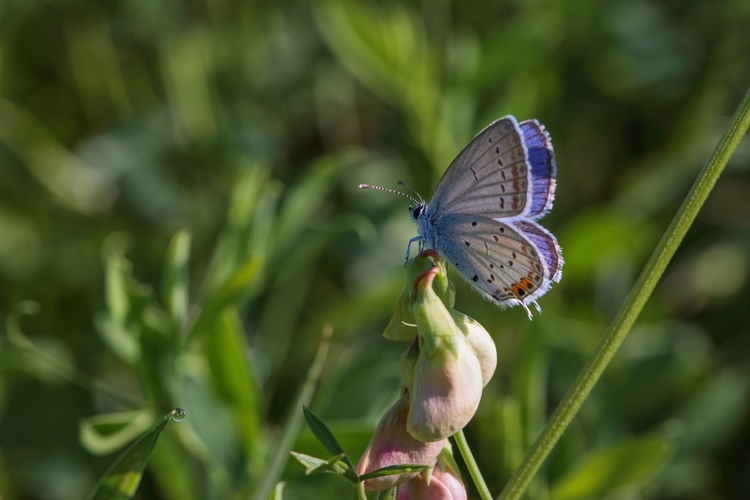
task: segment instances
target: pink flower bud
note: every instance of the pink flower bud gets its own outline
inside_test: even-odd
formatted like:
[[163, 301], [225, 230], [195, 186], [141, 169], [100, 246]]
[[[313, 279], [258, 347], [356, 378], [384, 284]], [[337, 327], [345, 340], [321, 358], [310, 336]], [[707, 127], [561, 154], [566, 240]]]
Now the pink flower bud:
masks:
[[437, 477], [433, 474], [428, 485], [422, 472], [415, 478], [407, 482], [400, 487], [398, 495], [398, 500], [467, 500], [467, 494], [464, 486], [458, 479], [452, 476], [442, 477]]
[[421, 473], [401, 486], [398, 493], [398, 500], [467, 500], [467, 493], [465, 487], [459, 477], [457, 472], [443, 461], [443, 456], [442, 452], [436, 466], [429, 477], [429, 483], [425, 472]]
[[[432, 465], [443, 447], [444, 441], [427, 443], [417, 440], [406, 431], [406, 423], [409, 410], [409, 394], [406, 390], [403, 396], [384, 414], [365, 452], [357, 465], [356, 472], [360, 475], [388, 466], [406, 464]], [[365, 488], [370, 491], [381, 491], [395, 487], [416, 476], [415, 474], [392, 475], [369, 479], [365, 483]]]

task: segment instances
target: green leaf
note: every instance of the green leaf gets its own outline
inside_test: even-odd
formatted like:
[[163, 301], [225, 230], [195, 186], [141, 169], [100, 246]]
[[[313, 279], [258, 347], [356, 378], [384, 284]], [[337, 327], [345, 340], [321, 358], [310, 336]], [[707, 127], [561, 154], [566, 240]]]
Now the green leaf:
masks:
[[235, 270], [227, 280], [215, 291], [211, 295], [190, 331], [190, 335], [206, 334], [205, 332], [216, 325], [224, 308], [233, 304], [245, 293], [249, 291], [258, 280], [260, 273], [260, 262], [256, 259], [251, 257]]
[[18, 369], [37, 377], [41, 380], [51, 382], [74, 379], [76, 370], [73, 357], [67, 346], [54, 337], [37, 338], [33, 341], [27, 337], [21, 328], [20, 323], [21, 317], [25, 315], [37, 315], [40, 310], [39, 304], [32, 301], [22, 301], [15, 304], [6, 321], [6, 330], [11, 349], [3, 349], [4, 365], [10, 368]]
[[138, 410], [136, 411], [106, 414], [98, 415], [82, 420], [79, 426], [79, 439], [82, 445], [86, 450], [95, 455], [104, 455], [115, 451], [145, 432], [153, 423], [153, 412], [149, 410]]
[[394, 465], [381, 468], [359, 476], [359, 480], [363, 481], [374, 478], [398, 474], [410, 474], [425, 471], [431, 468], [431, 465], [408, 464], [400, 464], [398, 465]]
[[[346, 476], [351, 480], [351, 475], [346, 473], [351, 471], [346, 464], [341, 463], [345, 456], [343, 454], [332, 457], [327, 460], [291, 451], [290, 453], [306, 468], [306, 475], [318, 473], [328, 473]], [[353, 483], [357, 481], [356, 474], [353, 479]]]
[[162, 277], [163, 295], [163, 305], [172, 320], [174, 331], [180, 333], [184, 328], [186, 323], [188, 307], [188, 264], [190, 252], [191, 233], [183, 228], [173, 236], [168, 248]]
[[187, 447], [180, 443], [174, 432], [160, 435], [159, 445], [153, 449], [149, 462], [149, 474], [153, 476], [154, 482], [158, 485], [158, 489], [164, 498], [186, 500], [197, 500], [202, 497], [201, 492], [194, 488], [195, 466], [195, 458]]
[[326, 460], [297, 452], [291, 451], [291, 455], [301, 463], [306, 469], [306, 474], [309, 474], [313, 470], [328, 462]]
[[126, 288], [126, 279], [125, 275], [131, 271], [131, 267], [128, 261], [118, 254], [110, 254], [107, 259], [105, 273], [105, 298], [110, 316], [116, 323], [120, 324], [124, 323], [130, 307], [128, 294]]
[[283, 500], [283, 491], [285, 484], [286, 483], [282, 481], [278, 483], [277, 483], [273, 490], [269, 496], [269, 500]]
[[161, 433], [173, 416], [174, 412], [170, 412], [150, 431], [129, 447], [110, 467], [100, 479], [88, 497], [88, 500], [124, 500], [133, 498], [135, 494], [152, 451]]
[[140, 333], [138, 330], [125, 328], [122, 324], [113, 320], [108, 314], [102, 313], [96, 315], [94, 319], [94, 324], [101, 339], [108, 348], [120, 359], [131, 365], [135, 363], [140, 357], [140, 345], [136, 333]]
[[346, 154], [323, 157], [310, 167], [296, 184], [287, 190], [280, 207], [274, 229], [274, 238], [272, 247], [273, 259], [277, 264], [279, 258], [284, 258], [291, 252], [292, 257], [303, 254], [299, 249], [297, 244], [300, 240], [300, 233], [304, 227], [308, 225], [318, 217], [321, 208], [327, 200], [328, 193], [333, 189], [335, 180], [346, 166], [357, 160], [359, 156], [348, 157]]
[[8, 338], [12, 345], [24, 349], [33, 349], [34, 345], [26, 336], [23, 332], [20, 326], [20, 317], [26, 315], [37, 315], [40, 311], [40, 305], [36, 302], [27, 300], [16, 303], [6, 320], [6, 330]]
[[138, 282], [132, 274], [132, 264], [121, 254], [113, 251], [107, 255], [105, 274], [105, 297], [109, 315], [97, 317], [95, 323], [98, 332], [101, 338], [114, 354], [127, 363], [134, 364], [141, 356], [139, 340], [143, 326], [143, 312], [145, 308], [153, 305], [153, 295], [151, 287]]
[[619, 442], [596, 450], [584, 457], [563, 476], [554, 483], [550, 495], [550, 500], [570, 500], [590, 497], [601, 498], [612, 492], [625, 487], [636, 488], [642, 485], [662, 468], [673, 452], [673, 445], [667, 438], [659, 436], [649, 436]]
[[327, 451], [334, 455], [344, 454], [344, 462], [354, 471], [354, 467], [353, 465], [331, 431], [324, 422], [311, 411], [307, 407], [303, 406], [303, 411], [306, 422], [313, 433]]
[[252, 256], [263, 265], [268, 244], [268, 233], [274, 221], [277, 204], [283, 188], [279, 182], [269, 180], [270, 170], [266, 164], [254, 163], [238, 165], [239, 174], [230, 199], [226, 227], [222, 232], [211, 259], [201, 294], [204, 304], [223, 285], [242, 263]]
[[373, 239], [377, 233], [373, 224], [369, 219], [359, 214], [345, 214], [334, 219], [326, 224], [325, 228], [307, 238], [302, 239], [300, 243], [294, 247], [295, 251], [286, 259], [278, 274], [277, 283], [296, 278], [301, 273], [310, 268], [323, 250], [337, 237], [350, 230], [355, 231], [361, 239]]
[[249, 364], [248, 353], [249, 349], [246, 343], [241, 321], [236, 310], [230, 306], [223, 311], [216, 326], [210, 335], [204, 337], [205, 352], [210, 368], [211, 381], [216, 392], [231, 408], [235, 425], [239, 435], [240, 443], [246, 454], [248, 463], [252, 470], [261, 467], [263, 458], [261, 448], [262, 442], [260, 416], [257, 386], [254, 373]]
[[326, 43], [340, 61], [358, 80], [384, 100], [396, 106], [403, 106], [412, 87], [420, 88], [432, 79], [433, 73], [433, 59], [423, 26], [416, 15], [405, 6], [395, 5], [388, 10], [363, 4], [338, 1], [328, 1], [317, 4], [315, 12], [319, 30]]

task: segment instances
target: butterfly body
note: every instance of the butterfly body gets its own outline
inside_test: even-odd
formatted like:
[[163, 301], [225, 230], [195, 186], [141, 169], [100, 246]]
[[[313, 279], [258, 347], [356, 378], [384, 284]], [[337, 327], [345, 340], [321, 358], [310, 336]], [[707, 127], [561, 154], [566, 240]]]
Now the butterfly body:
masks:
[[544, 128], [535, 119], [519, 123], [511, 115], [494, 121], [476, 136], [453, 161], [438, 184], [430, 204], [422, 202], [410, 208], [410, 212], [417, 225], [419, 235], [410, 242], [419, 242], [420, 251], [426, 246], [434, 249], [455, 266], [459, 273], [485, 297], [500, 306], [522, 305], [526, 310], [561, 277], [562, 258], [560, 248], [554, 236], [535, 222], [551, 209], [554, 196], [556, 167], [551, 142]]

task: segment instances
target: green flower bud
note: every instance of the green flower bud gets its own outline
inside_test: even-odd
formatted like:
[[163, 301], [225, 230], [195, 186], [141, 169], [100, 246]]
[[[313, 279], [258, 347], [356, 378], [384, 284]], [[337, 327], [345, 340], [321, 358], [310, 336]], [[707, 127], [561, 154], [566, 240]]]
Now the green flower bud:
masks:
[[[414, 317], [411, 310], [416, 294], [413, 286], [423, 274], [437, 270], [437, 274], [433, 279], [433, 286], [443, 301], [451, 308], [455, 301], [455, 286], [447, 277], [444, 265], [435, 252], [428, 250], [408, 262], [406, 270], [406, 285], [398, 298], [393, 316], [383, 334], [385, 338], [395, 341], [411, 341], [416, 334]], [[434, 262], [427, 257], [435, 258]]]

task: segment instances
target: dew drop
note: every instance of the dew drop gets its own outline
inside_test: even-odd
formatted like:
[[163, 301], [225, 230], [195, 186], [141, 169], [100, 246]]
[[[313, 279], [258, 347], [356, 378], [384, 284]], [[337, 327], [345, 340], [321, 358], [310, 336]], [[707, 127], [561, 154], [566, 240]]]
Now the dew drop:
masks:
[[186, 417], [186, 413], [183, 409], [178, 407], [172, 410], [172, 419], [176, 422], [182, 422]]

